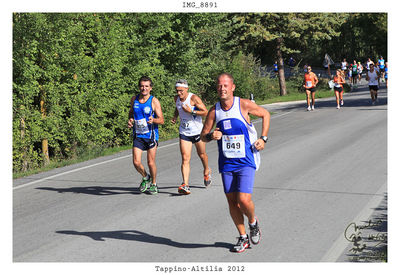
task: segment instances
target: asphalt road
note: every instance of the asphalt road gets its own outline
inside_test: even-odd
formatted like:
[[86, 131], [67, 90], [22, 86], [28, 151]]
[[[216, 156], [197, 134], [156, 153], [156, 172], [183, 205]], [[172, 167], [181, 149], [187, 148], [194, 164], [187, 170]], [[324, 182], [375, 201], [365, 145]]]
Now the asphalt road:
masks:
[[[381, 87], [379, 104], [371, 107], [369, 93], [364, 86], [353, 92], [345, 95], [345, 106], [337, 111], [334, 98], [318, 100], [315, 111], [307, 112], [304, 102], [266, 105], [267, 110], [273, 111], [268, 144], [261, 154], [261, 167], [256, 174], [253, 198], [262, 231], [262, 239], [259, 245], [240, 254], [230, 253], [229, 248], [236, 242], [237, 232], [230, 218], [221, 180], [217, 170], [217, 149], [215, 141], [206, 145], [213, 178], [212, 185], [207, 189], [203, 187], [201, 162], [193, 150], [190, 181], [192, 194], [188, 196], [178, 195], [177, 188], [181, 181], [180, 172], [180, 155], [177, 139], [161, 143], [157, 155], [159, 195], [140, 194], [138, 187], [140, 178], [133, 167], [130, 151], [35, 175], [13, 181], [13, 262], [22, 262], [306, 262], [335, 261], [342, 259], [348, 244], [343, 237], [343, 233], [349, 223], [367, 219], [387, 195], [387, 104], [386, 89]], [[255, 121], [256, 128], [260, 131], [260, 121]]]

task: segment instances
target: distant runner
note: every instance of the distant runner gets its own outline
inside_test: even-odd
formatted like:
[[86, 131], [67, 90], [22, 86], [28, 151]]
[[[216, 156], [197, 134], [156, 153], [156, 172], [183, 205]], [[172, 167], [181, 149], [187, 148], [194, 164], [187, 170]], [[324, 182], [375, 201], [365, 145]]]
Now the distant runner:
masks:
[[[318, 79], [316, 75], [311, 70], [311, 66], [307, 66], [307, 71], [304, 76], [304, 83], [303, 87], [304, 87], [306, 91], [307, 101], [307, 110], [310, 111], [315, 109], [315, 98], [316, 86], [318, 83]], [[310, 96], [312, 100], [312, 106], [310, 106]]]
[[381, 56], [379, 60], [378, 59], [378, 63], [380, 74], [380, 76], [383, 80], [384, 75], [385, 61], [383, 57]]
[[385, 77], [386, 87], [388, 87], [388, 62], [386, 62], [385, 65], [385, 70], [384, 68], [385, 73]]
[[354, 87], [355, 85], [355, 88], [358, 80], [358, 66], [356, 60], [354, 60], [352, 66], [351, 64], [352, 78], [352, 83]]
[[337, 108], [338, 109], [342, 108], [339, 106], [343, 106], [344, 102], [343, 101], [343, 84], [345, 84], [345, 81], [342, 75], [341, 71], [337, 70], [333, 80], [334, 82], [334, 89], [336, 98]]
[[361, 63], [362, 62], [358, 62], [357, 68], [358, 74], [358, 81], [361, 82], [362, 77], [363, 67]]
[[366, 79], [369, 83], [369, 87], [371, 96], [371, 104], [374, 105], [375, 105], [378, 98], [379, 82], [380, 76], [376, 69], [375, 68], [374, 64], [371, 64], [370, 66], [370, 70], [371, 71], [367, 72]]

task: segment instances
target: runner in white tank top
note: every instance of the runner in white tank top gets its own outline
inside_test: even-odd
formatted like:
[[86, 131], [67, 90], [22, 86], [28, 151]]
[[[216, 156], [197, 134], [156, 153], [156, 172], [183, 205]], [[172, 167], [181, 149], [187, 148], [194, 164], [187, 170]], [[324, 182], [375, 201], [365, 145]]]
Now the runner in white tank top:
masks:
[[374, 105], [376, 104], [378, 97], [377, 99], [379, 87], [379, 80], [380, 76], [379, 73], [374, 66], [374, 64], [370, 64], [370, 69], [367, 73], [366, 78], [367, 82], [368, 80], [371, 97], [371, 104]]
[[171, 122], [175, 124], [178, 116], [180, 117], [179, 137], [180, 139], [180, 149], [182, 157], [181, 172], [183, 181], [178, 189], [178, 193], [187, 195], [191, 193], [189, 186], [190, 164], [192, 146], [194, 143], [198, 155], [202, 161], [203, 167], [204, 184], [206, 187], [210, 185], [211, 181], [211, 171], [208, 165], [208, 157], [206, 153], [205, 144], [200, 138], [200, 134], [203, 126], [202, 117], [206, 116], [208, 112], [206, 107], [200, 98], [196, 95], [188, 92], [189, 87], [187, 81], [183, 79], [176, 81], [175, 87], [177, 94], [174, 99], [176, 108], [175, 109], [174, 117], [172, 118]]
[[[179, 114], [180, 120], [180, 122], [179, 133], [184, 135], [187, 136], [192, 136], [199, 135], [202, 129], [203, 125], [202, 121], [202, 117], [196, 114], [193, 114], [192, 111], [197, 113], [196, 107], [191, 105], [191, 99], [193, 95], [193, 94], [189, 92], [185, 100], [184, 99], [183, 103], [179, 97], [177, 97], [176, 102], [176, 108]], [[184, 105], [191, 109], [191, 113], [189, 113], [183, 109]]]

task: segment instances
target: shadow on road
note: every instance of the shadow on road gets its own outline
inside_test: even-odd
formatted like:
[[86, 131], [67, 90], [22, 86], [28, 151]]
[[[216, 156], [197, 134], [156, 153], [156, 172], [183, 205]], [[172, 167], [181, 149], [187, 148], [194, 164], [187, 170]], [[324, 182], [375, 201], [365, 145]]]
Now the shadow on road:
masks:
[[[93, 195], [101, 196], [116, 195], [130, 194], [137, 195], [151, 195], [147, 193], [141, 193], [138, 187], [117, 187], [95, 186], [87, 186], [83, 187], [58, 188], [50, 187], [41, 187], [35, 188], [39, 190], [54, 191], [60, 193], [71, 193]], [[172, 196], [181, 196], [181, 194], [178, 194], [177, 191], [178, 186], [160, 187], [159, 185], [159, 194], [169, 194]], [[205, 189], [205, 187], [192, 185], [191, 188]], [[175, 191], [170, 192], [165, 190], [171, 189]]]
[[232, 244], [221, 242], [216, 242], [213, 244], [184, 243], [174, 241], [168, 238], [160, 237], [148, 234], [140, 231], [134, 230], [105, 231], [84, 232], [80, 232], [71, 230], [65, 230], [61, 231], [55, 231], [59, 234], [74, 235], [85, 236], [90, 238], [96, 241], [105, 241], [105, 239], [116, 239], [121, 240], [134, 241], [157, 244], [166, 245], [179, 248], [202, 248], [209, 247], [224, 248], [231, 249]]

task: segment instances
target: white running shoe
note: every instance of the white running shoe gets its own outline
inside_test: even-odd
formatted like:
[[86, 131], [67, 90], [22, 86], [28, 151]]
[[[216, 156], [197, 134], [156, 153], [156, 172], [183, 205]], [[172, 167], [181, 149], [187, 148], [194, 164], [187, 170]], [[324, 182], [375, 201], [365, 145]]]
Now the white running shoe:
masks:
[[340, 109], [340, 105], [337, 105], [337, 109]]
[[311, 110], [314, 110], [314, 105], [312, 105]]
[[340, 105], [343, 106], [344, 105], [344, 101], [342, 100], [341, 99]]
[[309, 111], [311, 111], [311, 107], [309, 105], [307, 109]]

